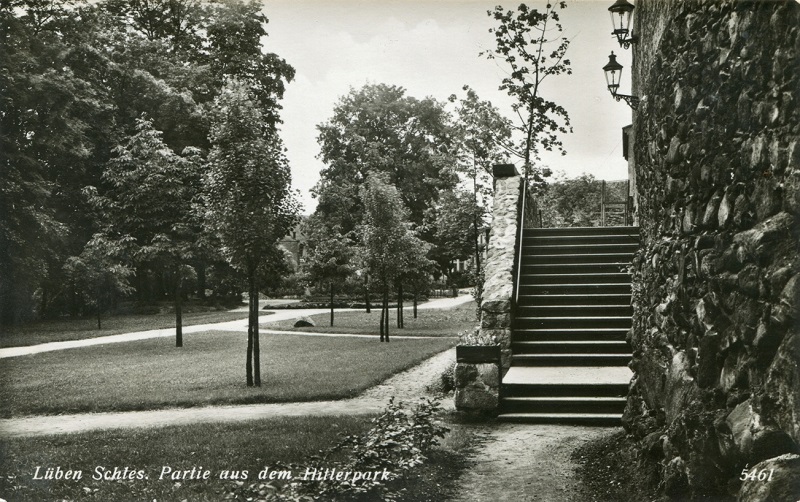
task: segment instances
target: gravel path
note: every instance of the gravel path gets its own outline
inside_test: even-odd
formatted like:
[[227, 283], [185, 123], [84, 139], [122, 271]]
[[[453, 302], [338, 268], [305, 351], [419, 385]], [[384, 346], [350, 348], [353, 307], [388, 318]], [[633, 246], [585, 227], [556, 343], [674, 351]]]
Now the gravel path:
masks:
[[459, 480], [459, 495], [452, 500], [456, 502], [514, 502], [531, 501], [554, 502], [575, 502], [583, 499], [575, 472], [576, 465], [570, 459], [571, 452], [584, 443], [617, 430], [616, 428], [557, 425], [500, 423], [480, 427], [478, 434], [482, 443], [473, 455], [474, 465], [465, 472]]
[[[432, 357], [412, 368], [391, 377], [383, 383], [369, 389], [357, 397], [346, 400], [200, 407], [131, 412], [81, 414], [25, 417], [0, 420], [0, 436], [7, 437], [34, 436], [84, 432], [94, 430], [124, 428], [146, 428], [209, 422], [233, 422], [276, 417], [334, 415], [354, 415], [380, 412], [386, 405], [390, 397], [394, 396], [397, 400], [411, 403], [428, 394], [426, 387], [437, 379], [444, 370], [455, 362], [455, 349], [450, 349]], [[444, 409], [453, 409], [452, 398], [443, 402]]]
[[[0, 359], [5, 358], [29, 355], [46, 352], [105, 344], [127, 342], [146, 339], [174, 336], [175, 332], [174, 328], [161, 329], [135, 332], [78, 340], [46, 343], [32, 346], [1, 348], [0, 353]], [[212, 330], [246, 332], [248, 323], [247, 319], [183, 327], [183, 335]], [[270, 322], [296, 318], [329, 312], [329, 309], [288, 309], [272, 311], [268, 317], [264, 316], [261, 322]], [[447, 298], [435, 299], [418, 306], [419, 309], [449, 309], [474, 300], [471, 295], [463, 295], [453, 298]], [[352, 311], [356, 309], [337, 309], [338, 312]]]

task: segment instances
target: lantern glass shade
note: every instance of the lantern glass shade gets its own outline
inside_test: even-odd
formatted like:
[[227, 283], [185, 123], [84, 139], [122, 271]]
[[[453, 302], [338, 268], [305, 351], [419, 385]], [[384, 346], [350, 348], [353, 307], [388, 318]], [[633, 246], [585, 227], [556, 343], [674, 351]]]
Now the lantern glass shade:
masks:
[[630, 4], [627, 0], [616, 0], [616, 2], [608, 9], [611, 16], [613, 30], [612, 34], [616, 35], [620, 38], [625, 38], [630, 32], [630, 24], [634, 5]]
[[616, 61], [616, 55], [612, 52], [609, 56], [609, 61], [603, 68], [607, 83], [608, 88], [612, 95], [616, 95], [620, 83], [623, 66]]

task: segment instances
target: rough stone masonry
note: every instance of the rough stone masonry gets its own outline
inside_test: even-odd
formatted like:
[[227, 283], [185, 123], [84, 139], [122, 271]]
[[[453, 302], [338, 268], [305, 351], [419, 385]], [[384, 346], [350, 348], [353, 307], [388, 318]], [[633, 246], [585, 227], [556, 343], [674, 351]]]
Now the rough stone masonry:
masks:
[[[634, 30], [640, 41], [634, 46], [633, 93], [642, 100], [634, 115], [632, 143], [642, 244], [633, 268], [634, 326], [628, 337], [634, 351], [632, 368], [635, 372], [623, 421], [627, 430], [642, 439], [643, 455], [661, 464], [662, 481], [667, 494], [677, 498], [705, 495], [730, 495], [745, 501], [800, 499], [800, 327], [798, 238], [800, 234], [800, 73], [800, 4], [794, 1], [759, 2], [650, 0], [637, 2]], [[741, 479], [743, 468], [749, 473], [772, 472], [773, 480]]]

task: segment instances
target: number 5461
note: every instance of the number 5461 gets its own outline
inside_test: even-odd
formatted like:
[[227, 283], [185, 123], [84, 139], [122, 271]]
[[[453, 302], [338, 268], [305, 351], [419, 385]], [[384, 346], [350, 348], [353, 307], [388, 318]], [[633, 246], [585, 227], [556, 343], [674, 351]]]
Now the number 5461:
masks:
[[763, 469], [759, 471], [754, 470], [749, 472], [747, 468], [744, 468], [739, 479], [741, 481], [771, 481], [773, 474], [774, 469]]

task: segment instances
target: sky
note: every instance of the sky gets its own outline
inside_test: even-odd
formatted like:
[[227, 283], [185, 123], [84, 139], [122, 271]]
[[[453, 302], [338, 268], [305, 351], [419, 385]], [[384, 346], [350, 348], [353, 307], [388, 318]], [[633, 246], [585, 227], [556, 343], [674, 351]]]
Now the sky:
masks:
[[[317, 125], [329, 119], [338, 100], [353, 88], [357, 89], [368, 83], [382, 83], [404, 87], [409, 95], [420, 99], [429, 96], [445, 102], [452, 93], [463, 98], [462, 86], [472, 86], [481, 99], [491, 101], [505, 116], [512, 117], [511, 98], [498, 88], [507, 71], [501, 62], [479, 57], [479, 52], [495, 48], [493, 36], [489, 31], [496, 23], [486, 13], [498, 4], [515, 9], [519, 2], [464, 0], [262, 0], [263, 10], [269, 20], [263, 50], [278, 54], [296, 69], [295, 79], [288, 84], [283, 103], [281, 134], [284, 140], [293, 175], [293, 186], [299, 191], [305, 214], [313, 212], [317, 202], [310, 193], [324, 165], [318, 158]], [[560, 13], [564, 34], [571, 41], [567, 54], [574, 74], [555, 77], [546, 84], [541, 95], [568, 109], [574, 133], [562, 137], [567, 156], [549, 155], [543, 157], [543, 165], [572, 178], [586, 172], [600, 179], [617, 180], [627, 178], [627, 164], [622, 155], [622, 128], [631, 122], [631, 111], [625, 103], [614, 101], [607, 89], [602, 69], [612, 49], [624, 67], [621, 93], [630, 94], [630, 51], [622, 50], [611, 34], [611, 22], [607, 9], [613, 2], [609, 0], [574, 0]], [[545, 2], [528, 2], [529, 7], [544, 9]]]

